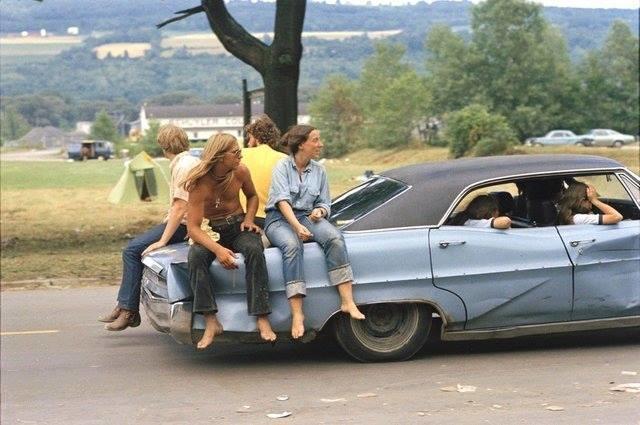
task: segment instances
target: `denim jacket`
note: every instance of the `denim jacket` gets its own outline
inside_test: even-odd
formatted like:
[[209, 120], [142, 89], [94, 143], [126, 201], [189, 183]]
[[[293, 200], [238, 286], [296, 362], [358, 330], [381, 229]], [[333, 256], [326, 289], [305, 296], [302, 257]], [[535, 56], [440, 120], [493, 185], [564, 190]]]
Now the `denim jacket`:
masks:
[[269, 195], [265, 210], [267, 213], [266, 226], [272, 222], [283, 218], [277, 206], [279, 201], [288, 201], [296, 215], [309, 215], [314, 208], [319, 207], [325, 209], [329, 218], [331, 201], [327, 176], [324, 167], [312, 159], [302, 173], [302, 182], [300, 179], [293, 156], [290, 156], [279, 161], [273, 169]]

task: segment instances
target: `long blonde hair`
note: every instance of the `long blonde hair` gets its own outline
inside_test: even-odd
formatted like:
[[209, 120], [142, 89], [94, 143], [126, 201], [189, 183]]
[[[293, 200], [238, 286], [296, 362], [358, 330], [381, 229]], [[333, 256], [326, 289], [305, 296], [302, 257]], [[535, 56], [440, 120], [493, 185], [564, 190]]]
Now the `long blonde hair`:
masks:
[[[211, 171], [218, 162], [222, 160], [225, 154], [233, 148], [239, 148], [236, 137], [226, 133], [219, 133], [209, 138], [204, 148], [201, 158], [201, 162], [193, 168], [183, 183], [185, 190], [192, 191], [198, 184], [200, 180]], [[234, 174], [232, 169], [225, 175], [223, 179], [217, 180], [217, 184], [221, 184], [224, 192], [230, 183]]]

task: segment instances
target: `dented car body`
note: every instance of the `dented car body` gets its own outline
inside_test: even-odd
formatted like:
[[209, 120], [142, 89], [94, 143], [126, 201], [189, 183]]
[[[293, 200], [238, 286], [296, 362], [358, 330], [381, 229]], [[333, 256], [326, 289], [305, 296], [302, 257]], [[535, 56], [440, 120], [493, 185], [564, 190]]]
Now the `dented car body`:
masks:
[[[354, 297], [367, 318], [358, 322], [340, 314], [338, 294], [329, 284], [323, 253], [316, 243], [305, 243], [304, 259], [308, 293], [305, 303], [306, 339], [311, 339], [318, 331], [331, 330], [347, 353], [361, 361], [399, 360], [411, 357], [426, 343], [432, 324], [441, 322], [440, 334], [443, 340], [489, 339], [584, 330], [640, 326], [640, 179], [616, 161], [595, 156], [573, 155], [528, 155], [467, 159], [404, 167], [379, 174], [333, 200], [331, 221], [343, 231], [355, 276]], [[183, 343], [191, 344], [199, 339], [204, 328], [203, 316], [191, 314], [191, 292], [186, 265], [188, 245], [178, 244], [145, 256], [142, 301], [153, 326]], [[236, 270], [225, 270], [215, 260], [211, 267], [221, 322], [227, 339], [258, 341], [254, 317], [247, 316], [243, 261]], [[615, 225], [556, 225], [556, 200], [563, 187], [576, 179], [596, 186], [602, 199], [623, 214], [624, 220]], [[512, 217], [513, 228], [506, 230], [448, 225], [449, 221], [479, 194], [491, 194], [500, 205], [501, 213]], [[264, 250], [268, 266], [272, 309], [271, 324], [280, 337], [287, 337], [290, 327], [290, 313], [284, 290], [281, 255], [277, 247]]]

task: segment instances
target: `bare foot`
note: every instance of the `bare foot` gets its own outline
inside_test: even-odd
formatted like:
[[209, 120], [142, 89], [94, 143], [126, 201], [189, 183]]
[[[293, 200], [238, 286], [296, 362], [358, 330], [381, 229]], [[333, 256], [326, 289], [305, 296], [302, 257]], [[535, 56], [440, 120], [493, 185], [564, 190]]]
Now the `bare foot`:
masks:
[[304, 334], [304, 316], [301, 314], [296, 314], [292, 315], [292, 321], [291, 334], [293, 339], [297, 339], [303, 336]]
[[276, 339], [276, 335], [273, 331], [267, 316], [266, 315], [262, 316], [257, 316], [257, 325], [260, 335], [261, 339], [268, 342], [274, 342]]
[[364, 320], [365, 318], [364, 314], [360, 312], [358, 308], [355, 303], [352, 302], [348, 304], [342, 304], [341, 307], [341, 311], [345, 313], [348, 313], [351, 317], [352, 318], [358, 320]]
[[215, 336], [222, 334], [223, 330], [222, 326], [218, 320], [215, 314], [205, 314], [205, 320], [206, 324], [204, 333], [201, 339], [197, 344], [197, 350], [203, 350], [210, 346], [213, 343]]

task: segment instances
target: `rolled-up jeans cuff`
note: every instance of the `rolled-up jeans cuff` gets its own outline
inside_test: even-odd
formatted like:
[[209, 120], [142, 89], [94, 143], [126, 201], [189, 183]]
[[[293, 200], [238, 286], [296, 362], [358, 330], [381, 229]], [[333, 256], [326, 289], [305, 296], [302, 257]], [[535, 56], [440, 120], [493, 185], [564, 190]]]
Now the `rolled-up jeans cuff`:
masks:
[[349, 281], [353, 281], [353, 272], [350, 264], [345, 264], [347, 265], [340, 266], [328, 272], [330, 282], [332, 286], [335, 286]]
[[288, 299], [294, 296], [301, 295], [306, 297], [306, 286], [304, 281], [293, 281], [286, 283], [285, 288], [286, 295]]

